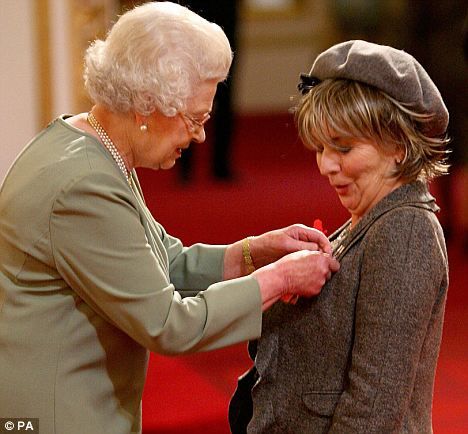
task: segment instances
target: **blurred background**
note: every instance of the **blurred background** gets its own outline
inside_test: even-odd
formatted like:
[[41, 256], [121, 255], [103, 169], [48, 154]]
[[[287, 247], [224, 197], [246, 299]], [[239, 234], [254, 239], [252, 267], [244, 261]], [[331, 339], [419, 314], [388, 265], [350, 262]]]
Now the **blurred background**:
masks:
[[[195, 146], [172, 171], [161, 173], [138, 170], [150, 210], [168, 231], [188, 244], [195, 242], [226, 243], [267, 230], [297, 222], [310, 224], [319, 217], [330, 234], [347, 216], [326, 181], [321, 179], [315, 167], [314, 156], [303, 149], [297, 138], [290, 111], [297, 97], [296, 86], [300, 72], [308, 72], [316, 55], [333, 44], [348, 39], [363, 39], [400, 48], [414, 55], [424, 66], [440, 89], [450, 112], [451, 158], [452, 172], [431, 185], [442, 209], [440, 217], [448, 241], [451, 279], [442, 348], [437, 377], [434, 406], [434, 432], [447, 433], [468, 433], [468, 302], [466, 270], [468, 251], [468, 234], [467, 3], [463, 0], [226, 0], [180, 1], [224, 28], [233, 46], [236, 59], [229, 80], [218, 89], [212, 121], [207, 126], [207, 144]], [[0, 11], [0, 126], [2, 131], [0, 169], [0, 181], [16, 156], [29, 140], [59, 114], [89, 111], [90, 105], [82, 86], [82, 55], [91, 40], [103, 36], [121, 12], [143, 2], [127, 0], [1, 0]], [[238, 377], [249, 365], [244, 344], [211, 353], [172, 358], [152, 356], [144, 399], [144, 433], [227, 433], [227, 404]]]

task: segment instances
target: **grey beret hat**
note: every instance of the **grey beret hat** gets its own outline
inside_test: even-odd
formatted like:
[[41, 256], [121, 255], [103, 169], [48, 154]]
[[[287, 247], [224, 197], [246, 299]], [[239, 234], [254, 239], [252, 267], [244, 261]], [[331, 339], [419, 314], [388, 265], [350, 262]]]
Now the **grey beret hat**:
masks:
[[448, 125], [449, 114], [439, 91], [427, 73], [414, 57], [403, 51], [387, 46], [380, 45], [360, 40], [351, 40], [333, 46], [322, 53], [316, 58], [309, 75], [310, 79], [316, 78], [322, 80], [329, 78], [340, 78], [358, 81], [375, 87], [383, 91], [401, 103], [409, 104], [410, 108], [421, 114], [430, 114], [434, 117], [423, 126], [424, 133], [429, 136], [438, 136], [445, 133]]

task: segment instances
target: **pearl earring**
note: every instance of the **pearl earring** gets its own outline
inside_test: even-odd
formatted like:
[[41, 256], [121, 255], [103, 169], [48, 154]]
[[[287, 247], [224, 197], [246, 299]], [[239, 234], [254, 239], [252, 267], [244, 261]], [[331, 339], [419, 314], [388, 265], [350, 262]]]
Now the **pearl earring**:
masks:
[[140, 127], [141, 132], [146, 133], [148, 129], [147, 125], [146, 124], [142, 124]]

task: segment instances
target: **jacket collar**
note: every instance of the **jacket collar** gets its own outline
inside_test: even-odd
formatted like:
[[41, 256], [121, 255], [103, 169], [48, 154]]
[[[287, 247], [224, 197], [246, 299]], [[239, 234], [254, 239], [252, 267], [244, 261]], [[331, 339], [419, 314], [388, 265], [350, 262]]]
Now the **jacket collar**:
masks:
[[[374, 206], [357, 224], [352, 230], [348, 237], [342, 242], [342, 247], [336, 256], [339, 260], [353, 244], [362, 238], [375, 221], [388, 212], [398, 207], [407, 206], [425, 209], [434, 213], [439, 211], [439, 207], [435, 204], [435, 198], [428, 192], [427, 184], [421, 181], [416, 181], [401, 186], [390, 193]], [[334, 240], [350, 223], [350, 219], [330, 236], [330, 240]]]

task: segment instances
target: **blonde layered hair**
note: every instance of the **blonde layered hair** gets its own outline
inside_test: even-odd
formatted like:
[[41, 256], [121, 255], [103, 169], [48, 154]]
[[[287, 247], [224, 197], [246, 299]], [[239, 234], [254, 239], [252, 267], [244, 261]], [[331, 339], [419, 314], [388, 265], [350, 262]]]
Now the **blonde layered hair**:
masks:
[[169, 2], [151, 2], [135, 8], [121, 16], [104, 41], [98, 39], [92, 43], [85, 55], [85, 70], [84, 74], [85, 86], [92, 100], [116, 112], [134, 111], [146, 116], [157, 110], [167, 116], [175, 116], [178, 112], [186, 110], [186, 100], [193, 95], [196, 88], [201, 82], [213, 79], [220, 81], [226, 79], [232, 60], [232, 52], [227, 37], [219, 26], [204, 19], [183, 6]]
[[433, 138], [427, 136], [422, 132], [424, 123], [431, 119], [430, 115], [417, 113], [380, 90], [371, 86], [356, 81], [344, 79], [327, 79], [313, 87], [303, 96], [294, 112], [300, 138], [307, 148], [318, 150], [322, 144], [331, 144], [330, 132], [346, 137], [361, 137], [374, 141], [383, 152], [401, 151], [405, 158], [396, 167], [392, 175], [406, 182], [417, 180], [428, 180], [448, 172], [447, 155], [446, 146], [449, 140], [446, 136]]

